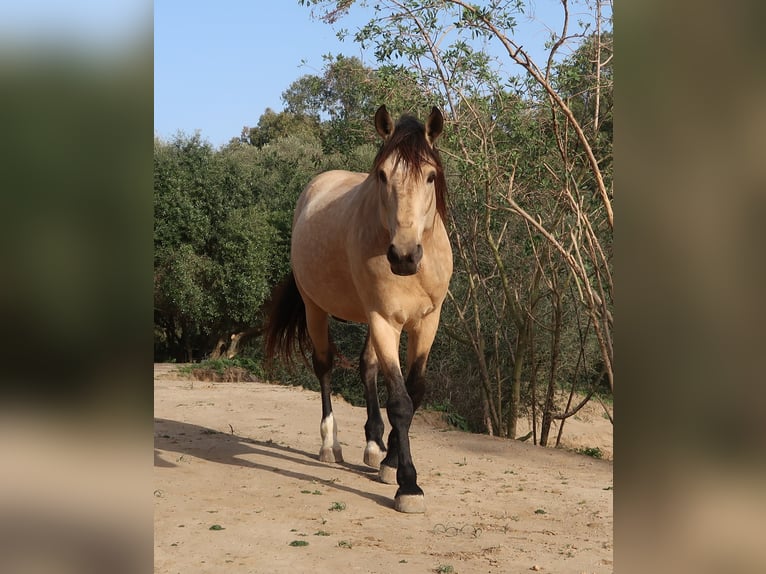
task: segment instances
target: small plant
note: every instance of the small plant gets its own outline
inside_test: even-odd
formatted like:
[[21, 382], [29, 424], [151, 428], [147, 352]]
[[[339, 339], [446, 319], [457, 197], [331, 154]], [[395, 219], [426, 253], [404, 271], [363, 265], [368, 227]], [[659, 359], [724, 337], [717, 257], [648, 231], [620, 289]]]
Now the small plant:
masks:
[[330, 536], [330, 533], [326, 531], [322, 530], [319, 530], [313, 534], [316, 536]]
[[577, 453], [599, 459], [603, 459], [603, 452], [597, 447], [586, 447], [575, 450]]
[[318, 490], [310, 491], [312, 490], [301, 490], [301, 493], [305, 494], [320, 495], [322, 494], [322, 492]]
[[329, 507], [329, 511], [342, 511], [346, 509], [346, 504], [342, 502], [333, 502], [331, 506]]
[[259, 363], [252, 359], [241, 357], [236, 357], [232, 359], [221, 358], [219, 359], [209, 359], [196, 363], [183, 366], [179, 368], [179, 372], [190, 375], [199, 380], [228, 381], [254, 381], [263, 378], [263, 370]]
[[350, 549], [352, 548], [352, 544], [349, 542], [345, 540], [342, 540], [338, 542], [338, 547], [346, 548]]
[[210, 526], [209, 530], [217, 531], [224, 530], [225, 528], [218, 524], [213, 524], [215, 525]]
[[457, 408], [448, 401], [443, 402], [445, 403], [438, 403], [429, 405], [429, 408], [436, 411], [444, 413], [447, 422], [452, 426], [466, 432], [470, 430], [469, 424], [465, 418], [457, 412]]
[[440, 574], [452, 574], [454, 573], [454, 569], [452, 565], [447, 564], [443, 564], [438, 566], [435, 571]]
[[544, 509], [539, 508], [535, 510], [534, 513], [537, 514], [543, 515], [547, 513], [546, 512]]
[[303, 540], [294, 540], [289, 543], [289, 546], [296, 547], [301, 547], [308, 546], [310, 542]]

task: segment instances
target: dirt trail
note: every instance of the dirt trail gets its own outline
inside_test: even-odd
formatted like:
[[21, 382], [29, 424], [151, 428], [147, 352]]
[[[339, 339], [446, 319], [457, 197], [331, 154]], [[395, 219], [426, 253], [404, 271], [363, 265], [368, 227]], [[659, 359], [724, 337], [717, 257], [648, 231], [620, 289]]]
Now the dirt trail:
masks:
[[256, 383], [212, 383], [192, 381], [178, 375], [170, 364], [155, 366], [155, 573], [235, 573], [402, 573], [453, 572], [457, 574], [530, 572], [612, 573], [612, 463], [562, 450], [540, 448], [525, 443], [460, 432], [440, 425], [432, 413], [417, 414], [410, 432], [413, 455], [428, 508], [424, 515], [405, 515], [392, 510], [395, 487], [378, 482], [376, 472], [362, 464], [365, 410], [333, 398], [345, 463], [330, 465], [318, 462], [320, 405], [318, 394], [300, 388]]

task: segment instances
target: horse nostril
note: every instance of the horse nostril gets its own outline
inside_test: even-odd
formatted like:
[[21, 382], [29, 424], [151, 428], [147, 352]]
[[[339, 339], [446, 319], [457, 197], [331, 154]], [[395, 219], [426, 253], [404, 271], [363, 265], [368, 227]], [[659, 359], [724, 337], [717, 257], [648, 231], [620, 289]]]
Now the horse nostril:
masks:
[[418, 244], [412, 252], [404, 254], [402, 254], [392, 243], [387, 250], [387, 258], [390, 264], [418, 264], [422, 258], [423, 252], [422, 245]]
[[423, 254], [423, 249], [421, 244], [418, 244], [412, 257], [412, 261], [417, 264], [421, 261]]
[[397, 252], [395, 247], [392, 243], [388, 248], [387, 255], [387, 260], [392, 264], [399, 262], [401, 259], [400, 255]]

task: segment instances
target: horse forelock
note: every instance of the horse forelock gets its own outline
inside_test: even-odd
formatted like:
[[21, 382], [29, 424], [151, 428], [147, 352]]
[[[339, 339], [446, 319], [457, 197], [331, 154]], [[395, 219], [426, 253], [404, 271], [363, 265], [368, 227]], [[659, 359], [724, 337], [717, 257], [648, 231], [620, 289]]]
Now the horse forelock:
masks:
[[433, 164], [436, 169], [435, 189], [437, 210], [442, 219], [446, 221], [446, 195], [447, 189], [443, 166], [439, 152], [426, 139], [424, 124], [412, 115], [403, 115], [397, 123], [393, 133], [382, 145], [373, 163], [372, 173], [377, 172], [385, 161], [396, 152], [397, 156], [397, 163], [401, 161], [406, 169], [421, 174], [424, 164]]

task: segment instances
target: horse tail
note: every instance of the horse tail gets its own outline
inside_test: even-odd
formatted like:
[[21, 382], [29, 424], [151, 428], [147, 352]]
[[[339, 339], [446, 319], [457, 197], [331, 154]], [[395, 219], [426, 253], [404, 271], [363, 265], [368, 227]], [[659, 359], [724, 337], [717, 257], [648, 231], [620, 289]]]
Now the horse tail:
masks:
[[270, 301], [267, 308], [267, 318], [264, 333], [266, 359], [268, 364], [277, 355], [286, 362], [291, 362], [296, 348], [304, 359], [311, 346], [306, 320], [305, 305], [298, 288], [292, 271], [287, 277], [273, 289]]

